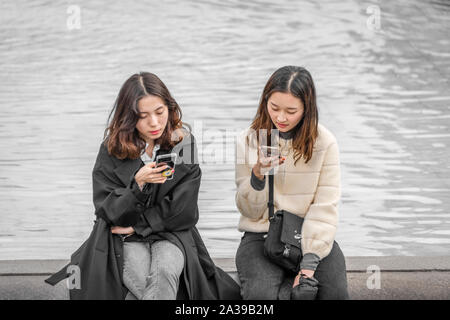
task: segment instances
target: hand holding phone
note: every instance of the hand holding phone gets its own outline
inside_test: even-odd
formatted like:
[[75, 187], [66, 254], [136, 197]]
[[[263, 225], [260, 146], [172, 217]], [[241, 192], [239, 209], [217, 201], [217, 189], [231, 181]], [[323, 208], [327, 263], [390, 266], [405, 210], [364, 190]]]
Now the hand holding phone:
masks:
[[164, 166], [168, 166], [161, 173], [162, 176], [167, 178], [167, 180], [169, 180], [173, 179], [175, 172], [175, 164], [177, 159], [177, 155], [176, 153], [172, 153], [170, 154], [165, 154], [157, 156], [156, 161], [156, 165], [157, 167]]
[[260, 161], [263, 166], [267, 166], [272, 162], [274, 166], [276, 161], [280, 158], [280, 153], [278, 148], [276, 147], [268, 146], [262, 145], [264, 146], [260, 146]]
[[272, 169], [274, 169], [274, 173], [279, 165], [283, 164], [286, 158], [281, 156], [280, 153], [279, 148], [270, 146], [263, 145], [258, 148], [258, 163], [254, 166], [253, 170], [255, 174], [258, 178], [262, 179], [264, 175]]
[[145, 183], [164, 183], [167, 179], [166, 177], [162, 176], [161, 172], [167, 169], [167, 166], [163, 165], [162, 165], [158, 167], [157, 166], [156, 162], [151, 162], [149, 163], [148, 163], [144, 166], [136, 173], [135, 178], [136, 182], [140, 187], [142, 189]]

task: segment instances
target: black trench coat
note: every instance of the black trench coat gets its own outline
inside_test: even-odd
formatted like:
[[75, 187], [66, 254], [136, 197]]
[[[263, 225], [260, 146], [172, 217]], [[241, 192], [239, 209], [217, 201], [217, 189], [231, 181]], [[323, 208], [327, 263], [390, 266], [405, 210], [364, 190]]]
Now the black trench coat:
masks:
[[128, 291], [122, 282], [123, 260], [123, 241], [121, 236], [111, 233], [110, 226], [136, 226], [137, 234], [128, 238], [134, 237], [134, 241], [156, 241], [160, 239], [169, 240], [180, 248], [184, 255], [185, 265], [181, 275], [177, 299], [241, 299], [239, 286], [230, 276], [213, 263], [195, 225], [198, 220], [197, 200], [201, 177], [201, 171], [196, 159], [196, 148], [194, 138], [191, 134], [187, 136], [171, 150], [158, 150], [157, 155], [173, 152], [177, 153], [182, 163], [177, 163], [174, 178], [162, 184], [155, 184], [148, 190], [140, 191], [134, 180], [134, 175], [144, 164], [140, 158], [120, 160], [108, 153], [105, 142], [101, 144], [93, 171], [93, 198], [95, 209], [96, 220], [89, 238], [72, 254], [70, 263], [44, 281], [52, 285], [70, 276], [67, 269], [69, 265], [77, 265], [80, 270], [81, 287], [70, 289], [70, 299], [124, 299]]

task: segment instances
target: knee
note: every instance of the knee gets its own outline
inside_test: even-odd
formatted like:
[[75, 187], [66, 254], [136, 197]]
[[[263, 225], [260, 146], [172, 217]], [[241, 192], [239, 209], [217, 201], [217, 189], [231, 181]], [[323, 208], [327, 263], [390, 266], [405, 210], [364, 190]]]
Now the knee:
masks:
[[317, 295], [316, 299], [319, 300], [348, 300], [349, 298], [348, 290], [346, 285], [341, 285], [343, 286], [338, 286], [333, 288], [325, 287], [319, 287], [318, 295]]
[[242, 295], [243, 299], [246, 300], [277, 300], [277, 295], [266, 291], [267, 292], [255, 292], [257, 291], [247, 292], [246, 294], [245, 290]]
[[345, 271], [334, 276], [328, 277], [322, 277], [319, 281], [319, 287], [318, 294], [316, 299], [321, 300], [349, 300], [347, 277], [346, 278], [346, 273]]
[[160, 278], [167, 279], [177, 279], [181, 276], [180, 275], [183, 270], [183, 265], [179, 263], [173, 263], [170, 265], [161, 265], [156, 268], [152, 270], [154, 274], [150, 274], [150, 276], [156, 276]]
[[157, 276], [157, 277], [165, 279], [178, 279], [181, 274], [182, 271], [184, 266], [184, 260], [182, 259], [176, 259], [178, 260], [173, 260], [169, 263], [164, 263], [158, 264], [155, 268], [151, 268], [151, 272], [150, 276], [153, 277]]
[[184, 256], [180, 249], [168, 241], [161, 241], [153, 244], [152, 249], [152, 260], [151, 273], [155, 274], [159, 277], [163, 277], [169, 279], [178, 278], [182, 271], [184, 267]]

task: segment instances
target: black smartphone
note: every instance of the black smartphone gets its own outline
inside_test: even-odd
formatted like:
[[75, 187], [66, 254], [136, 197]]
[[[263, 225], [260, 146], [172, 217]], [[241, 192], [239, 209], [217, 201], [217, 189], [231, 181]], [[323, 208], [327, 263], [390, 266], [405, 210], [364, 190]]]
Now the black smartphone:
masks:
[[172, 153], [170, 154], [166, 154], [160, 155], [156, 157], [156, 165], [157, 167], [165, 165], [169, 166], [162, 172], [163, 176], [167, 177], [167, 181], [173, 179], [175, 171], [175, 164], [177, 159], [177, 155], [176, 153]]

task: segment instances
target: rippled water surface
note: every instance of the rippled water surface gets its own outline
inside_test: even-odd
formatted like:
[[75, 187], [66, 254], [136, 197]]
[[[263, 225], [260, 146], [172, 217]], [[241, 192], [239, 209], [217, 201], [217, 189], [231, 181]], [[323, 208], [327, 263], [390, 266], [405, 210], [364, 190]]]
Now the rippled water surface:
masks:
[[[69, 2], [27, 1], [0, 2], [0, 206], [0, 259], [67, 258], [90, 233], [93, 217], [91, 173], [108, 115], [121, 84], [132, 74], [139, 71], [151, 71], [160, 76], [182, 107], [184, 120], [193, 125], [202, 144], [200, 157], [203, 174], [199, 204], [201, 216], [198, 226], [212, 257], [233, 257], [241, 237], [236, 228], [239, 216], [234, 201], [235, 192], [232, 136], [226, 134], [249, 126], [265, 81], [276, 68], [289, 64], [305, 66], [312, 74], [317, 88], [321, 122], [335, 134], [340, 145], [342, 174], [342, 198], [337, 239], [345, 255], [446, 255], [450, 248], [450, 89], [450, 5], [444, 1], [373, 1], [381, 10], [380, 30], [367, 25], [369, 4], [356, 1], [322, 1], [318, 4], [308, 1], [252, 1], [246, 2], [198, 1], [186, 2], [166, 1], [136, 2], [78, 1], [82, 28], [69, 31], [67, 24]], [[214, 156], [224, 160], [214, 164]]]

